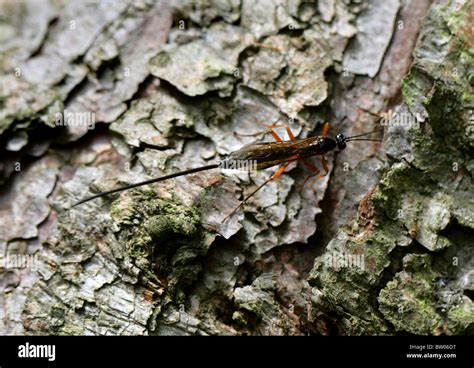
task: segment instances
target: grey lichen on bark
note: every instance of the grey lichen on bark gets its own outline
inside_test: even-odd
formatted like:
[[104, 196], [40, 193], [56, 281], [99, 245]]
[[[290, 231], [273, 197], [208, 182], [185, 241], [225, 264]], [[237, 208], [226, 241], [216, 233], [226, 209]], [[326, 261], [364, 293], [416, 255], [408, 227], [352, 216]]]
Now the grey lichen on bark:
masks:
[[[268, 178], [271, 172], [231, 175], [210, 171], [116, 194], [70, 209], [72, 204], [85, 196], [167, 173], [212, 163], [255, 139], [269, 139], [261, 123], [289, 122], [299, 139], [318, 133], [323, 121], [332, 120], [350, 136], [376, 127], [374, 113], [385, 111], [389, 100], [394, 101], [407, 65], [419, 22], [429, 2], [386, 1], [382, 12], [373, 1], [322, 0], [315, 2], [272, 0], [216, 0], [212, 1], [176, 0], [169, 5], [166, 1], [119, 1], [108, 4], [73, 2], [63, 5], [45, 0], [37, 18], [38, 2], [0, 5], [11, 17], [2, 34], [0, 133], [6, 154], [0, 172], [5, 189], [0, 196], [0, 250], [6, 254], [26, 253], [39, 255], [33, 268], [3, 270], [0, 329], [5, 334], [203, 334], [316, 334], [466, 333], [472, 324], [472, 216], [472, 54], [472, 10], [467, 2], [461, 13], [454, 3], [434, 4], [419, 36], [410, 73], [403, 81], [404, 102], [395, 108], [396, 114], [413, 117], [416, 125], [389, 124], [382, 151], [377, 144], [353, 143], [345, 152], [328, 156], [332, 172], [313, 186], [300, 187], [308, 173], [294, 164], [280, 180], [266, 186], [226, 223], [222, 220], [238, 205], [240, 197]], [[73, 113], [93, 112], [95, 125], [55, 124], [64, 110]], [[357, 255], [364, 267], [332, 267], [340, 255]], [[399, 16], [408, 17], [412, 25], [400, 29]], [[324, 250], [323, 238], [333, 238]]]

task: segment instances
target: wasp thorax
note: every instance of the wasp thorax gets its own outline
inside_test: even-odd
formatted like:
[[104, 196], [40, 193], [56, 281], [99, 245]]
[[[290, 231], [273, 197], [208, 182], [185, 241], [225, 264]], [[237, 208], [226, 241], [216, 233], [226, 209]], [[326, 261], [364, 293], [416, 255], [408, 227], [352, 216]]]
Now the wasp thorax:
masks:
[[320, 138], [316, 140], [315, 140], [309, 144], [311, 145], [309, 146], [320, 146], [324, 144], [324, 139]]

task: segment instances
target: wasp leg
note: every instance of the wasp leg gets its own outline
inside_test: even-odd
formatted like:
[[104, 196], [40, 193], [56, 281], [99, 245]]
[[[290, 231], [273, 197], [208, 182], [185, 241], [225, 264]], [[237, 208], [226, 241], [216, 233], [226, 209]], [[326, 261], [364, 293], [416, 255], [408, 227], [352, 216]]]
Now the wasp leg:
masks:
[[263, 126], [267, 128], [267, 131], [250, 134], [244, 134], [238, 133], [239, 136], [256, 136], [261, 134], [265, 135], [266, 134], [270, 134], [277, 142], [281, 142], [284, 140], [272, 129], [279, 128], [285, 128], [287, 133], [289, 137], [292, 142], [296, 142], [296, 139], [291, 129], [288, 125], [276, 124], [266, 124], [256, 119], [256, 121], [258, 124]]
[[329, 171], [329, 169], [328, 164], [326, 159], [324, 156], [321, 158], [321, 162], [324, 170], [324, 174], [320, 175], [313, 179], [313, 181], [312, 185], [314, 185], [314, 181], [315, 182], [320, 179], [321, 179], [327, 175], [328, 175]]
[[275, 138], [273, 129], [278, 128], [285, 128], [288, 135], [291, 141], [296, 142], [296, 139], [291, 129], [288, 125], [282, 124], [278, 124], [278, 120], [276, 124], [266, 124], [262, 122], [257, 119], [257, 123], [265, 127], [269, 130], [265, 133], [273, 134], [271, 135], [278, 141], [276, 142], [280, 142], [282, 141], [281, 137], [280, 140], [279, 140]]
[[298, 190], [301, 193], [304, 189], [305, 186], [309, 179], [320, 173], [320, 169], [311, 163], [305, 160], [302, 160], [303, 164], [313, 173], [309, 175], [305, 178], [305, 179], [302, 185]]
[[299, 159], [299, 156], [293, 156], [278, 169], [278, 171], [260, 185], [252, 192], [245, 197], [241, 202], [229, 215], [224, 218], [223, 222], [226, 222], [228, 218], [229, 218], [239, 210], [247, 201], [249, 199], [254, 195], [261, 189], [270, 182], [280, 177], [286, 169], [290, 164], [291, 163]]
[[[302, 162], [314, 173], [306, 177], [304, 182], [303, 183], [303, 184], [299, 190], [299, 192], [302, 192], [305, 186], [309, 179], [314, 177], [315, 176], [317, 177], [312, 180], [311, 187], [313, 187], [315, 183], [315, 182], [329, 174], [329, 169], [327, 161], [324, 155], [321, 159], [322, 165], [324, 170], [324, 174], [317, 176], [315, 175], [318, 175], [320, 171], [317, 167], [308, 162], [304, 161]], [[312, 190], [316, 193], [314, 189]]]
[[288, 135], [288, 136], [292, 142], [296, 142], [296, 139], [291, 129], [288, 125], [281, 125], [276, 124], [272, 125], [265, 125], [269, 130], [270, 131], [275, 128], [285, 128]]
[[264, 134], [271, 134], [273, 138], [274, 138], [276, 142], [283, 142], [283, 140], [274, 130], [270, 129]]
[[[289, 137], [291, 141], [296, 142], [296, 139], [291, 129], [288, 125], [280, 124], [275, 124], [269, 125], [256, 121], [260, 124], [268, 128], [269, 129], [268, 133], [272, 134], [274, 133], [272, 129], [277, 128], [285, 128]], [[324, 137], [328, 136], [328, 135], [330, 128], [330, 124], [326, 121], [323, 126], [322, 133]], [[279, 142], [282, 140], [276, 140]]]
[[327, 175], [329, 172], [328, 164], [326, 159], [324, 155], [321, 159], [321, 161], [323, 168], [325, 172], [324, 174], [319, 177], [320, 178], [321, 178]]
[[327, 122], [325, 122], [323, 126], [322, 133], [322, 134], [324, 137], [328, 136], [329, 131], [330, 127], [330, 124]]

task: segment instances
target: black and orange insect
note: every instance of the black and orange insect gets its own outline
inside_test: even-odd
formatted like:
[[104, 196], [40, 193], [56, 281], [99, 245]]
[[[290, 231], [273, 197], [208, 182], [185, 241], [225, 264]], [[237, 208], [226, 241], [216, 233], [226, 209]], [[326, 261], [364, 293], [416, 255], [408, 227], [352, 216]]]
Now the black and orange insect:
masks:
[[[103, 192], [86, 198], [74, 204], [73, 207], [97, 198], [145, 185], [216, 168], [226, 168], [234, 166], [234, 162], [253, 162], [256, 169], [260, 170], [280, 165], [279, 169], [271, 176], [244, 198], [241, 202], [226, 218], [231, 216], [258, 191], [270, 182], [280, 177], [292, 162], [301, 161], [312, 173], [305, 181], [312, 177], [318, 176], [314, 179], [320, 179], [329, 173], [328, 165], [324, 155], [336, 148], [342, 150], [346, 148], [346, 143], [353, 141], [382, 141], [378, 139], [362, 138], [383, 129], [379, 129], [366, 133], [349, 137], [339, 132], [334, 138], [328, 136], [329, 130], [329, 123], [324, 123], [322, 135], [309, 137], [301, 140], [297, 140], [289, 127], [280, 125], [267, 125], [267, 133], [273, 136], [276, 142], [259, 142], [248, 144], [230, 154], [217, 163], [174, 173]], [[317, 176], [321, 170], [306, 160], [314, 156], [320, 156], [324, 174]], [[284, 127], [290, 139], [285, 141], [272, 129]]]

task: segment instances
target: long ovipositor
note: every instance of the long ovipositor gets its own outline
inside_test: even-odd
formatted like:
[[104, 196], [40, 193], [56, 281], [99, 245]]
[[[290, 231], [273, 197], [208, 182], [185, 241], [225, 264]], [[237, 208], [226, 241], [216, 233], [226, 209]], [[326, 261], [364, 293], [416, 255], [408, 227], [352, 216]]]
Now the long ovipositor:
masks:
[[[291, 133], [292, 140], [282, 141], [272, 130], [272, 135], [279, 140], [275, 142], [259, 142], [249, 144], [230, 154], [222, 160], [214, 164], [186, 170], [163, 176], [136, 183], [99, 193], [81, 200], [71, 207], [74, 207], [97, 198], [124, 191], [130, 189], [187, 175], [218, 168], [243, 168], [260, 170], [272, 167], [278, 165], [282, 165], [279, 170], [242, 201], [236, 210], [261, 188], [269, 182], [277, 178], [283, 173], [285, 168], [292, 162], [301, 160], [314, 170], [319, 170], [313, 166], [304, 161], [305, 158], [316, 156], [322, 156], [337, 147], [341, 150], [346, 148], [346, 143], [352, 141], [381, 141], [376, 139], [358, 138], [381, 130], [376, 130], [371, 132], [351, 137], [346, 137], [341, 133], [337, 134], [335, 138], [330, 137], [326, 135], [309, 137], [301, 140], [296, 140]], [[328, 171], [327, 166], [323, 158], [323, 166], [327, 174]], [[327, 135], [328, 126], [324, 130]], [[248, 165], [242, 165], [242, 163], [252, 163]]]

